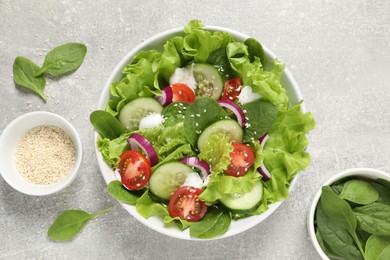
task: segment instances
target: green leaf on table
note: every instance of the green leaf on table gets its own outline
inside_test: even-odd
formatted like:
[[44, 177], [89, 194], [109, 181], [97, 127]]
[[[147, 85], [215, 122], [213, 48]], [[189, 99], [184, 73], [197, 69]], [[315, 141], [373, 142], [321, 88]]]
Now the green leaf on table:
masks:
[[390, 206], [385, 204], [379, 203], [374, 203], [360, 207], [356, 207], [353, 211], [359, 224], [360, 228], [369, 233], [379, 236], [390, 236]]
[[113, 115], [108, 112], [100, 110], [96, 110], [91, 113], [90, 117], [90, 121], [94, 127], [97, 132], [104, 138], [108, 138], [108, 139], [112, 140], [118, 137], [123, 133], [125, 132], [125, 128], [124, 127]]
[[368, 240], [365, 249], [365, 259], [368, 260], [386, 260], [390, 259], [390, 237], [381, 237], [372, 235]]
[[124, 187], [120, 181], [116, 180], [114, 180], [109, 183], [107, 187], [107, 192], [114, 198], [126, 204], [133, 205], [135, 205], [139, 197], [129, 191]]
[[190, 236], [203, 239], [207, 239], [222, 235], [227, 231], [230, 225], [231, 221], [231, 216], [229, 212], [227, 212], [220, 207], [213, 206], [209, 208], [207, 213], [204, 218], [197, 222], [193, 222], [190, 227]]
[[40, 67], [28, 59], [23, 57], [17, 57], [14, 62], [13, 67], [13, 78], [16, 84], [23, 87], [33, 91], [41, 96], [44, 100], [48, 99], [44, 93], [46, 82], [45, 78], [42, 76], [38, 77], [34, 77], [35, 73], [40, 70]]
[[338, 196], [341, 198], [358, 204], [365, 205], [372, 203], [378, 200], [379, 196], [378, 192], [369, 182], [355, 179], [348, 181], [344, 183], [343, 189], [340, 195]]
[[42, 68], [36, 72], [34, 76], [38, 77], [45, 73], [46, 73], [54, 77], [59, 77], [69, 73], [78, 69], [83, 62], [87, 52], [87, 48], [84, 44], [80, 43], [67, 43], [62, 45], [58, 46], [53, 49], [46, 55]]
[[114, 207], [110, 207], [94, 214], [90, 214], [82, 210], [66, 210], [60, 215], [57, 218], [49, 228], [47, 233], [49, 238], [53, 240], [69, 240], [79, 233], [90, 220], [95, 218], [99, 215], [104, 213], [112, 209]]

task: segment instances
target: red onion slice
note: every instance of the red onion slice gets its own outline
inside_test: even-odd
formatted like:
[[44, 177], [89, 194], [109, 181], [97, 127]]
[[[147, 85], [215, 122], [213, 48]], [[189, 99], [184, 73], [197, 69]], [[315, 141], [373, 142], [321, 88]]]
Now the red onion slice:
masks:
[[172, 103], [173, 96], [173, 92], [171, 87], [169, 85], [162, 90], [162, 94], [159, 96], [155, 96], [155, 99], [160, 102], [163, 106], [166, 106]]
[[263, 177], [262, 179], [265, 181], [267, 181], [271, 178], [271, 174], [270, 173], [265, 166], [264, 163], [257, 169], [258, 171]]
[[260, 145], [264, 148], [265, 143], [266, 143], [269, 138], [269, 134], [267, 133], [265, 134], [261, 137], [259, 139]]
[[198, 157], [192, 156], [194, 157], [186, 157], [180, 160], [182, 162], [190, 166], [198, 168], [201, 171], [200, 176], [202, 178], [203, 182], [209, 174], [210, 172], [210, 167], [208, 163], [204, 161], [197, 158]]
[[245, 128], [245, 116], [242, 110], [238, 105], [233, 102], [229, 100], [219, 100], [217, 101], [219, 105], [226, 108], [230, 110], [236, 115], [239, 125], [243, 128]]
[[149, 160], [152, 166], [156, 165], [158, 162], [158, 158], [157, 154], [155, 150], [149, 141], [141, 135], [136, 133], [132, 133], [128, 139], [128, 143], [131, 149], [139, 151], [139, 149], [141, 149]]

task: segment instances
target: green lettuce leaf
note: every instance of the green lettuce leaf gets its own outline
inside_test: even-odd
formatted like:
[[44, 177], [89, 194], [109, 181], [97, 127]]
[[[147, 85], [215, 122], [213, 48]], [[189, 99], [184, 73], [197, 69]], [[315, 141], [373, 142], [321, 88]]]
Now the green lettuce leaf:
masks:
[[105, 162], [112, 167], [115, 168], [118, 166], [120, 160], [119, 157], [124, 151], [128, 149], [127, 138], [128, 140], [129, 134], [125, 133], [123, 134], [117, 138], [112, 140], [98, 136], [97, 141], [97, 147], [98, 149], [101, 153]]
[[270, 202], [274, 202], [287, 198], [290, 182], [298, 172], [304, 170], [309, 164], [311, 160], [310, 156], [305, 150], [308, 143], [308, 139], [306, 133], [315, 127], [315, 121], [311, 113], [302, 113], [300, 109], [301, 103], [298, 103], [286, 111], [280, 113], [272, 126], [269, 133], [269, 138], [265, 144], [263, 152], [265, 166], [271, 174], [271, 179], [265, 183], [265, 187], [272, 195]]
[[[231, 66], [238, 74], [242, 81], [244, 86], [248, 85], [252, 87], [253, 91], [261, 95], [263, 100], [268, 101], [279, 108], [279, 110], [284, 110], [288, 107], [289, 103], [286, 91], [280, 83], [280, 78], [285, 66], [277, 60], [273, 60], [274, 68], [270, 71], [265, 71], [259, 57], [250, 57], [248, 50], [248, 46], [241, 42], [234, 42], [227, 45], [227, 54]], [[250, 58], [254, 58], [251, 63]]]

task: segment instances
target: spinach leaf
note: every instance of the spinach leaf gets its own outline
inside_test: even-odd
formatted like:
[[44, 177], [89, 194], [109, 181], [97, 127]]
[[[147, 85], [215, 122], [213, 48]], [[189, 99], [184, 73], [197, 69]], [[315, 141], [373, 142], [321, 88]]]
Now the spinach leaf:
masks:
[[47, 97], [44, 93], [44, 91], [46, 84], [46, 79], [42, 76], [38, 77], [34, 77], [34, 74], [39, 71], [40, 67], [28, 59], [23, 57], [17, 57], [14, 62], [13, 67], [13, 78], [16, 84], [23, 87], [33, 91], [38, 94], [46, 101]]
[[114, 180], [109, 183], [107, 187], [107, 191], [111, 196], [120, 201], [127, 204], [131, 205], [135, 205], [137, 200], [139, 197], [129, 191], [125, 188], [124, 187], [120, 181]]
[[124, 127], [113, 115], [108, 112], [100, 110], [95, 110], [97, 111], [92, 112], [90, 116], [90, 121], [94, 127], [97, 132], [103, 137], [112, 140], [118, 137], [123, 133], [125, 132], [125, 128]]
[[169, 216], [169, 213], [167, 208], [164, 204], [155, 202], [150, 195], [148, 191], [145, 191], [143, 195], [137, 200], [136, 205], [136, 209], [140, 215], [144, 217], [144, 218], [148, 218], [151, 216], [163, 216], [161, 217]]
[[390, 237], [380, 237], [373, 235], [368, 239], [365, 250], [365, 259], [368, 260], [386, 260], [390, 259]]
[[355, 180], [350, 180], [344, 183], [343, 189], [340, 195], [338, 196], [341, 198], [358, 204], [365, 205], [372, 203], [378, 200], [379, 196], [378, 192], [369, 182], [361, 180], [353, 179]]
[[33, 75], [37, 77], [41, 76], [44, 72], [54, 77], [59, 77], [69, 73], [77, 69], [83, 62], [87, 52], [87, 48], [84, 44], [78, 43], [68, 43], [58, 46], [53, 49], [46, 55], [42, 68]]
[[316, 238], [322, 249], [327, 256], [332, 259], [338, 259], [342, 260], [343, 258], [334, 253], [331, 249], [330, 250], [328, 246], [324, 241], [322, 235], [319, 229], [317, 227], [316, 232]]
[[380, 184], [384, 186], [388, 189], [390, 190], [390, 182], [384, 179], [377, 179], [375, 182]]
[[195, 146], [197, 140], [203, 130], [213, 123], [219, 120], [223, 119], [227, 117], [226, 113], [222, 107], [213, 99], [208, 97], [203, 97], [198, 99], [188, 107], [185, 114], [184, 125], [185, 134], [188, 140], [191, 144]]
[[385, 204], [379, 203], [373, 203], [368, 205], [360, 207], [356, 207], [353, 211], [359, 224], [360, 228], [371, 234], [379, 236], [390, 236], [390, 206]]
[[114, 207], [110, 207], [94, 214], [90, 214], [82, 210], [66, 210], [60, 215], [57, 218], [48, 229], [48, 237], [54, 240], [67, 240], [72, 239], [75, 235], [79, 233], [90, 220], [95, 218], [99, 215], [107, 212]]
[[165, 119], [163, 123], [164, 126], [172, 126], [184, 121], [185, 115], [185, 113], [189, 105], [188, 103], [180, 102], [174, 102], [169, 105], [163, 108], [161, 114], [164, 118]]
[[226, 81], [236, 76], [236, 72], [231, 68], [226, 51], [226, 47], [222, 47], [212, 52], [208, 58], [207, 63], [211, 64], [215, 67], [216, 67], [223, 79]]
[[340, 195], [343, 189], [343, 186], [341, 185], [332, 185], [331, 187], [333, 191], [336, 195]]
[[377, 202], [382, 203], [389, 205], [390, 205], [390, 190], [386, 188], [386, 187], [381, 184], [373, 182], [374, 183], [371, 183], [376, 190], [377, 190], [379, 194], [379, 198], [378, 198]]
[[190, 235], [197, 238], [206, 239], [212, 238], [223, 234], [227, 231], [230, 225], [231, 221], [231, 216], [229, 212], [227, 212], [220, 207], [212, 206], [214, 207], [209, 207], [208, 211], [204, 218], [197, 222], [192, 223], [190, 227]]
[[332, 252], [333, 258], [337, 260], [337, 256], [344, 259], [363, 259], [362, 255], [355, 243], [353, 238], [350, 233], [346, 228], [340, 226], [335, 219], [330, 218], [326, 213], [323, 208], [321, 204], [317, 205], [316, 215], [317, 227], [321, 235], [323, 242], [329, 247], [323, 248], [325, 253]]
[[262, 45], [256, 39], [252, 38], [249, 38], [245, 40], [244, 44], [248, 47], [249, 59], [252, 63], [254, 61], [254, 57], [256, 57], [260, 58], [260, 62], [264, 62], [264, 51]]
[[320, 200], [320, 204], [325, 213], [328, 217], [330, 221], [338, 226], [347, 230], [354, 240], [362, 254], [364, 253], [363, 249], [359, 240], [356, 233], [357, 221], [355, 216], [349, 204], [345, 201], [337, 196], [332, 190], [330, 186], [323, 186], [322, 189], [322, 194]]
[[278, 115], [278, 111], [275, 106], [268, 102], [257, 100], [258, 101], [251, 102], [243, 105], [243, 108], [248, 126], [245, 130], [244, 135], [244, 141], [249, 142], [251, 138], [256, 140], [258, 139], [270, 130], [271, 126], [275, 120]]

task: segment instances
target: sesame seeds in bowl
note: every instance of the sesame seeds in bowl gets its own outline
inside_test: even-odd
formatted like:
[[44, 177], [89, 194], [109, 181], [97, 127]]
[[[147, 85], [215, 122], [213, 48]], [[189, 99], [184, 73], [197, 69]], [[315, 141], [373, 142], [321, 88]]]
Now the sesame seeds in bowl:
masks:
[[70, 184], [76, 176], [79, 167], [81, 163], [82, 153], [81, 141], [76, 131], [70, 123], [58, 115], [48, 112], [38, 111], [25, 114], [12, 121], [4, 130], [0, 137], [0, 172], [7, 183], [15, 189], [25, 194], [38, 196], [51, 194], [61, 190]]

